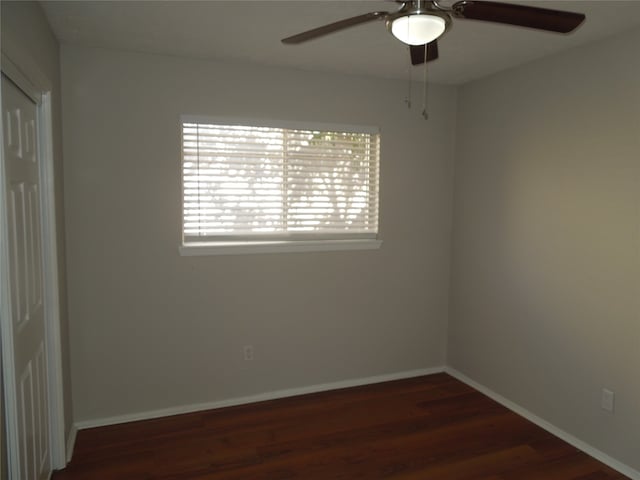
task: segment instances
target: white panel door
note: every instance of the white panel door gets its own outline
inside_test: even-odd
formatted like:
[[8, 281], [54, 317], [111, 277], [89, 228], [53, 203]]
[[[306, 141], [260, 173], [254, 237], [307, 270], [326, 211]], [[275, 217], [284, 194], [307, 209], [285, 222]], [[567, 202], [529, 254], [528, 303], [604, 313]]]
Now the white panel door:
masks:
[[12, 342], [15, 378], [15, 390], [12, 402], [17, 421], [19, 460], [19, 480], [39, 480], [48, 479], [51, 472], [48, 405], [47, 374], [46, 333], [43, 300], [43, 277], [42, 236], [40, 206], [40, 160], [38, 152], [37, 107], [29, 98], [10, 81], [2, 76], [2, 97], [5, 198], [3, 202], [6, 213], [9, 261], [9, 280]]

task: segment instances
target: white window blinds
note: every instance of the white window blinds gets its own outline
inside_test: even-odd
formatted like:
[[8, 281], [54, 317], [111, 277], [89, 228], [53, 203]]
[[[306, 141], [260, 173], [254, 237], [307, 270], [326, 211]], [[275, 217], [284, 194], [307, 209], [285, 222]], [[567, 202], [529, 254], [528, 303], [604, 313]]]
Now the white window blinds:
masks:
[[182, 121], [183, 172], [183, 243], [243, 240], [304, 240], [376, 238], [378, 228], [379, 134], [354, 131], [276, 128], [260, 126], [225, 125]]

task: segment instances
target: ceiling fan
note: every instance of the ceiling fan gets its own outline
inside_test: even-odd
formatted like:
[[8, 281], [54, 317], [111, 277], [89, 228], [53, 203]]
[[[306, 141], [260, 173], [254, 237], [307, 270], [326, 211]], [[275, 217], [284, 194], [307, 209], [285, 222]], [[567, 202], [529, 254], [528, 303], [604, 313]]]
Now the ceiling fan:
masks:
[[452, 18], [461, 19], [481, 20], [561, 33], [569, 33], [578, 27], [585, 18], [585, 14], [499, 2], [475, 0], [461, 0], [448, 7], [440, 4], [437, 0], [394, 0], [402, 6], [395, 12], [376, 11], [338, 21], [285, 38], [281, 41], [286, 44], [299, 44], [344, 29], [376, 20], [384, 20], [388, 30], [399, 40], [409, 45], [412, 65], [418, 65], [438, 58], [438, 46], [437, 39], [451, 27]]

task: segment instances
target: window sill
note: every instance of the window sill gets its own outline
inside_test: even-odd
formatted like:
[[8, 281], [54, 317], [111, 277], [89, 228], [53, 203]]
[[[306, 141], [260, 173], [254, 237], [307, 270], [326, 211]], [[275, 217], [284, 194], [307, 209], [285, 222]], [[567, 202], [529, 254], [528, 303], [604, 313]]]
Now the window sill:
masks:
[[339, 251], [354, 250], [371, 250], [380, 248], [382, 241], [370, 239], [358, 240], [329, 240], [307, 241], [272, 241], [222, 242], [192, 243], [180, 246], [179, 251], [181, 256], [235, 255], [240, 254], [282, 253], [305, 252]]

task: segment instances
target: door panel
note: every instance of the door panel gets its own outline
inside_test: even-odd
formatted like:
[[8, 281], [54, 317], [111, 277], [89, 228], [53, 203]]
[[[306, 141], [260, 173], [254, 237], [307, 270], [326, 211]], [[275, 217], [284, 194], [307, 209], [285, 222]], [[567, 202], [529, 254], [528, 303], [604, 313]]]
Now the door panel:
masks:
[[15, 375], [15, 400], [18, 437], [20, 480], [42, 480], [48, 478], [51, 470], [50, 464], [47, 374], [46, 336], [44, 309], [42, 298], [43, 269], [39, 183], [40, 179], [36, 121], [37, 106], [12, 83], [2, 76], [2, 103], [4, 138], [5, 201], [8, 241], [13, 354]]

